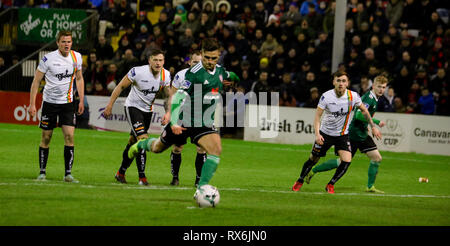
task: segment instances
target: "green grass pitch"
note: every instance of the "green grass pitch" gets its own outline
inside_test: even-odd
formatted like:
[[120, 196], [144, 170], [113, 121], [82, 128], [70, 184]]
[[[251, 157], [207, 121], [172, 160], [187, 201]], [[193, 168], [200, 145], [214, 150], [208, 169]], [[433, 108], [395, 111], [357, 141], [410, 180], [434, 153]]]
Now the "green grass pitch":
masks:
[[[375, 186], [386, 194], [369, 194], [364, 191], [367, 178], [368, 158], [359, 152], [355, 157], [347, 173], [335, 186], [336, 195], [326, 194], [324, 187], [335, 171], [317, 174], [309, 185], [305, 184], [300, 192], [290, 192], [291, 186], [298, 177], [301, 167], [309, 154], [312, 145], [301, 146], [259, 143], [228, 139], [222, 139], [223, 151], [218, 169], [210, 183], [219, 189], [221, 196], [220, 204], [215, 208], [199, 209], [193, 201], [195, 170], [195, 146], [191, 144], [185, 145], [180, 173], [180, 187], [169, 186], [171, 180], [169, 151], [159, 154], [148, 153], [146, 173], [151, 185], [147, 187], [138, 186], [137, 168], [134, 161], [127, 173], [128, 184], [118, 184], [113, 177], [120, 165], [122, 152], [128, 138], [128, 133], [106, 132], [77, 129], [75, 135], [75, 159], [72, 175], [81, 182], [77, 184], [64, 183], [63, 139], [60, 127], [54, 130], [47, 168], [47, 182], [34, 181], [39, 173], [38, 152], [41, 130], [36, 126], [0, 124], [0, 226], [450, 226], [450, 157], [409, 153], [382, 152], [383, 158]], [[429, 177], [430, 183], [418, 183], [418, 177]], [[335, 158], [331, 149], [324, 159]]]

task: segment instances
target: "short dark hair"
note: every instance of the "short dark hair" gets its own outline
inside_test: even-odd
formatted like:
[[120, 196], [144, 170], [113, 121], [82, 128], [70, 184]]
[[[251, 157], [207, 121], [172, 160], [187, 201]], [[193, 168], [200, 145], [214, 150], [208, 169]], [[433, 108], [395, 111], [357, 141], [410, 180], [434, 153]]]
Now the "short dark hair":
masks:
[[59, 42], [61, 37], [64, 36], [68, 36], [72, 37], [72, 32], [68, 30], [60, 30], [57, 35], [57, 42]]
[[212, 51], [219, 50], [220, 48], [220, 46], [217, 40], [213, 38], [205, 38], [202, 42], [202, 51]]
[[153, 49], [150, 53], [149, 57], [147, 58], [153, 57], [151, 56], [156, 56], [160, 54], [165, 55], [165, 52], [163, 50], [157, 49]]
[[349, 78], [349, 77], [347, 73], [343, 71], [338, 71], [334, 73], [333, 76], [333, 81], [334, 79], [334, 78], [344, 76], [344, 75], [347, 76], [348, 80]]

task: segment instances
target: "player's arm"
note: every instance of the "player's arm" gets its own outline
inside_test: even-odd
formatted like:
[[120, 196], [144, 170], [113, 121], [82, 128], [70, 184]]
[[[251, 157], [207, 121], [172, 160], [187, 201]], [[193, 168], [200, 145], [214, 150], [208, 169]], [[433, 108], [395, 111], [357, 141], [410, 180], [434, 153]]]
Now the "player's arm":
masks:
[[363, 103], [360, 103], [359, 107], [358, 107], [361, 111], [361, 112], [367, 121], [371, 128], [373, 136], [375, 136], [379, 141], [381, 138], [381, 133], [376, 127], [369, 112]]
[[187, 95], [187, 93], [183, 90], [178, 90], [172, 97], [171, 101], [170, 114], [170, 121], [172, 130], [175, 135], [181, 134], [183, 129], [184, 130], [186, 129], [178, 125], [178, 122], [180, 114], [181, 106]]
[[[356, 114], [355, 115], [355, 119], [366, 123], [367, 122], [368, 122], [365, 116], [364, 116], [360, 110], [357, 110]], [[383, 126], [379, 123], [383, 122], [377, 119], [372, 117], [372, 119], [375, 124], [380, 126], [381, 127]]]
[[36, 107], [35, 102], [36, 104], [36, 99], [40, 83], [42, 80], [45, 74], [39, 70], [37, 68], [31, 85], [30, 92], [30, 103], [28, 109], [28, 111], [32, 118], [33, 117], [34, 117], [36, 113]]
[[176, 87], [172, 86], [167, 86], [163, 89], [165, 90], [165, 94], [168, 95], [165, 99], [164, 104], [165, 112], [166, 112], [164, 116], [163, 117], [161, 124], [165, 126], [168, 122], [169, 123], [171, 115], [171, 103], [173, 95], [177, 92], [178, 89]]
[[115, 102], [120, 95], [124, 89], [128, 88], [132, 83], [132, 81], [127, 77], [129, 76], [125, 75], [118, 85], [115, 88], [112, 93], [110, 97], [110, 100], [108, 104], [105, 109], [104, 113], [103, 113], [105, 117], [109, 117], [112, 113], [112, 108]]
[[324, 111], [325, 110], [320, 107], [317, 107], [314, 120], [315, 140], [316, 138], [315, 142], [321, 145], [322, 145], [324, 140], [323, 136], [320, 133], [320, 120]]
[[84, 110], [84, 80], [82, 72], [82, 70], [81, 69], [76, 71], [76, 83], [78, 94], [80, 98], [80, 100], [78, 108], [78, 115], [79, 115], [83, 114]]
[[[232, 84], [234, 82], [240, 83], [240, 79], [234, 72], [230, 71], [226, 71], [226, 75], [227, 75], [223, 83], [224, 85], [228, 86]], [[226, 82], [228, 81], [233, 81], [231, 82]]]

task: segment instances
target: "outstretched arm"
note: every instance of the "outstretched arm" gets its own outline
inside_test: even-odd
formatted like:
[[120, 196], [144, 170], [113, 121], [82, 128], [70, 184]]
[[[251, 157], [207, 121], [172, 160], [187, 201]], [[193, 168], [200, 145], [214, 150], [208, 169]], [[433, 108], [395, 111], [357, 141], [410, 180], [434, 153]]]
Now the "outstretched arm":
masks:
[[119, 84], [116, 86], [111, 95], [110, 100], [108, 104], [105, 109], [104, 113], [103, 113], [105, 117], [109, 117], [112, 113], [112, 109], [113, 105], [123, 90], [129, 87], [131, 84], [132, 83], [130, 79], [125, 75]]

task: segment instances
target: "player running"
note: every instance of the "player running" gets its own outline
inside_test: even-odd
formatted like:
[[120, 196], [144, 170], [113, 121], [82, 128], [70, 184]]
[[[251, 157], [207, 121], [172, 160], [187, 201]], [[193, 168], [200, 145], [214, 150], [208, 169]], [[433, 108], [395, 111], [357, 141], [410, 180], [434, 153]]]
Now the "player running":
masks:
[[[163, 118], [162, 123], [164, 125], [168, 124], [170, 120], [170, 103], [173, 95], [180, 89], [183, 82], [185, 78], [185, 75], [189, 68], [184, 69], [179, 71], [175, 76], [171, 84], [169, 94], [166, 110], [166, 113]], [[171, 172], [173, 177], [170, 185], [179, 185], [179, 171], [181, 164], [182, 160], [181, 153], [184, 145], [179, 146], [173, 145], [170, 158], [171, 162]], [[197, 146], [197, 153], [196, 157], [195, 162], [196, 173], [195, 186], [197, 186], [201, 175], [201, 170], [204, 163], [206, 159], [206, 152], [201, 147]], [[188, 63], [189, 66], [192, 67], [201, 61], [202, 57], [200, 51], [195, 51], [190, 55]]]
[[49, 152], [49, 146], [53, 133], [53, 129], [59, 125], [62, 129], [64, 140], [64, 153], [65, 171], [64, 182], [79, 182], [71, 174], [74, 161], [74, 134], [76, 122], [73, 87], [75, 82], [80, 99], [77, 112], [80, 116], [84, 111], [84, 81], [82, 73], [82, 57], [80, 53], [72, 50], [72, 33], [69, 31], [60, 30], [57, 36], [57, 42], [58, 49], [45, 55], [40, 62], [35, 72], [30, 91], [30, 104], [27, 110], [33, 118], [36, 113], [36, 107], [35, 102], [41, 80], [45, 77], [45, 85], [43, 93], [43, 101], [40, 122], [39, 126], [42, 130], [41, 140], [39, 146], [39, 159], [40, 173], [37, 180], [46, 180], [46, 168]]
[[136, 156], [128, 157], [128, 151], [132, 145], [139, 140], [148, 138], [148, 131], [152, 117], [152, 106], [158, 92], [164, 89], [168, 90], [171, 81], [170, 72], [163, 67], [165, 59], [163, 50], [153, 50], [148, 59], [148, 65], [139, 66], [131, 68], [127, 75], [125, 75], [121, 81], [116, 87], [112, 93], [110, 100], [104, 111], [104, 116], [109, 117], [112, 113], [112, 108], [116, 100], [124, 89], [132, 86], [129, 94], [126, 99], [124, 107], [128, 122], [131, 127], [130, 137], [122, 155], [122, 163], [115, 176], [116, 180], [122, 183], [127, 183], [125, 177], [125, 173], [135, 157], [139, 178], [139, 185], [149, 185], [145, 173], [146, 155], [145, 151], [140, 151]]
[[[348, 127], [352, 118], [350, 117], [352, 112], [355, 108], [359, 108], [366, 119], [372, 128], [372, 132], [377, 139], [381, 139], [381, 133], [376, 127], [367, 109], [356, 92], [348, 90], [349, 80], [347, 73], [343, 72], [336, 72], [333, 76], [333, 84], [335, 88], [323, 93], [319, 101], [314, 120], [315, 140], [312, 151], [309, 158], [304, 164], [299, 179], [293, 184], [292, 191], [299, 191], [303, 184], [305, 178], [312, 168], [319, 160], [320, 158], [325, 156], [329, 148], [334, 145], [335, 149], [339, 156], [341, 163], [337, 168], [336, 172], [325, 188], [328, 193], [334, 194], [334, 185], [346, 172], [351, 162], [352, 156], [348, 133]], [[321, 119], [323, 113], [325, 113], [323, 118]]]
[[[360, 110], [357, 110], [349, 127], [349, 137], [350, 139], [352, 158], [358, 149], [359, 149], [361, 153], [365, 153], [370, 161], [368, 171], [368, 181], [366, 191], [374, 193], [384, 193], [383, 191], [376, 189], [374, 185], [380, 163], [381, 163], [382, 157], [376, 145], [371, 136], [368, 135], [368, 122], [362, 114]], [[380, 75], [376, 77], [371, 90], [362, 96], [362, 101], [365, 106], [373, 117], [377, 109], [378, 100], [385, 92], [388, 80], [385, 76]], [[305, 182], [309, 184], [311, 179], [316, 173], [331, 170], [337, 168], [340, 163], [340, 159], [331, 159], [314, 167], [310, 173], [305, 178]], [[385, 124], [384, 122], [373, 118], [373, 122], [382, 128]]]
[[[159, 138], [151, 138], [139, 141], [130, 148], [129, 155], [131, 157], [143, 150], [160, 153], [174, 144], [180, 146], [186, 144], [188, 136], [191, 140], [191, 142], [203, 148], [207, 152], [207, 157], [202, 168], [201, 175], [197, 189], [201, 189], [202, 186], [208, 184], [212, 178], [220, 161], [220, 155], [222, 150], [221, 139], [219, 134], [213, 124], [214, 122], [216, 104], [220, 101], [220, 94], [223, 89], [223, 80], [240, 81], [235, 73], [226, 71], [223, 67], [217, 65], [220, 53], [220, 46], [215, 39], [209, 38], [202, 41], [202, 61], [191, 68], [187, 71], [181, 87], [173, 97], [171, 105], [171, 114], [170, 123], [168, 123]], [[182, 112], [183, 120], [179, 119]]]

